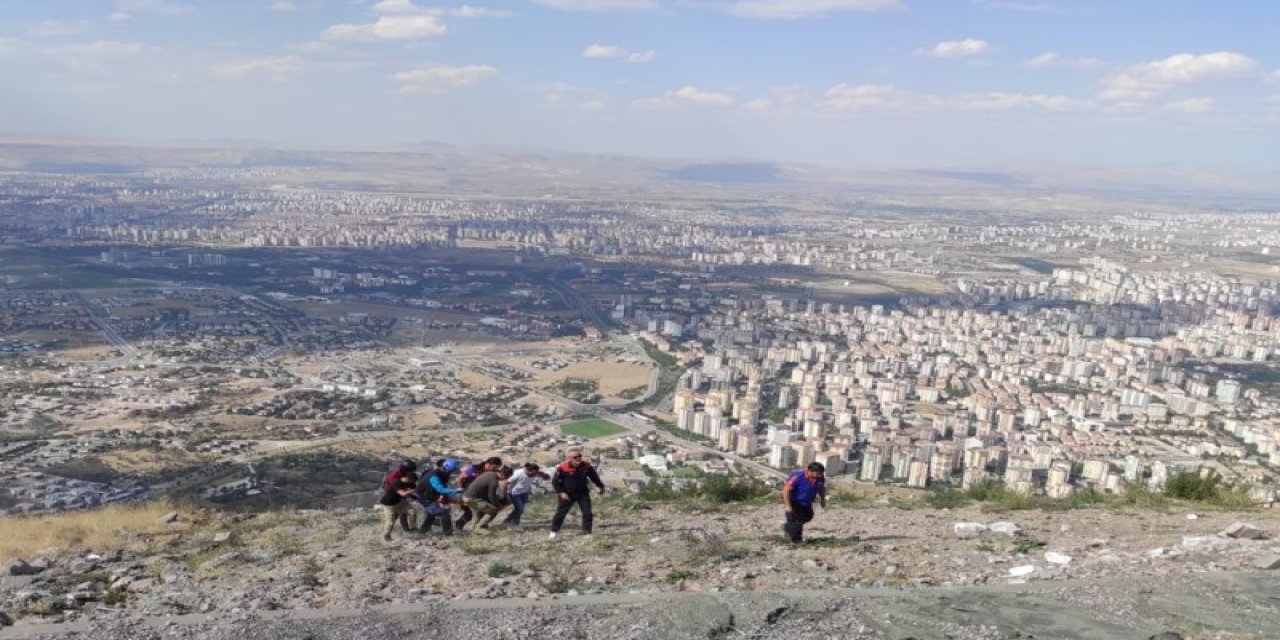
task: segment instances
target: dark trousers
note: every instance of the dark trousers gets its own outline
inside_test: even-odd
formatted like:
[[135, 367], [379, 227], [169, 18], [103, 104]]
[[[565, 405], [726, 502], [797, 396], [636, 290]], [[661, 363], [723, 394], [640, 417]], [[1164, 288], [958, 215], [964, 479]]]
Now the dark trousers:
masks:
[[524, 512], [529, 498], [529, 493], [523, 494], [510, 494], [510, 498], [512, 510], [504, 522], [508, 524], [517, 526], [520, 525], [522, 516]]
[[440, 505], [432, 504], [427, 507], [424, 519], [419, 531], [426, 534], [438, 520], [441, 523], [442, 531], [445, 535], [452, 535], [453, 531], [453, 523], [450, 510], [447, 505], [442, 506]]
[[810, 522], [814, 516], [814, 511], [812, 505], [803, 505], [792, 502], [792, 511], [786, 513], [786, 522], [784, 526], [786, 532], [791, 542], [796, 543], [802, 542], [803, 538], [803, 530], [804, 524]]
[[582, 529], [584, 533], [592, 533], [593, 516], [591, 508], [591, 498], [589, 492], [579, 496], [571, 495], [569, 500], [558, 499], [557, 507], [551, 523], [551, 532], [559, 531], [569, 511], [575, 503], [578, 505], [581, 513]]

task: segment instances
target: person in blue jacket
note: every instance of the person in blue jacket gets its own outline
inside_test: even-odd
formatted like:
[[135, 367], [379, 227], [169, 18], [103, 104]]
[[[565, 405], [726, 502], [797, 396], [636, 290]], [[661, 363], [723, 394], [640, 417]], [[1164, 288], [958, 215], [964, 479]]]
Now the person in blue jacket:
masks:
[[798, 544], [803, 543], [803, 526], [814, 518], [813, 504], [816, 499], [826, 509], [825, 467], [821, 463], [813, 462], [804, 469], [795, 471], [788, 478], [783, 488], [782, 495], [786, 518], [784, 529], [791, 543]]
[[453, 524], [450, 507], [451, 498], [461, 493], [460, 489], [452, 488], [448, 486], [451, 475], [459, 470], [461, 466], [457, 459], [442, 459], [437, 462], [436, 468], [423, 475], [414, 496], [425, 511], [425, 518], [418, 532], [428, 533], [436, 520], [441, 520], [443, 535], [453, 535]]

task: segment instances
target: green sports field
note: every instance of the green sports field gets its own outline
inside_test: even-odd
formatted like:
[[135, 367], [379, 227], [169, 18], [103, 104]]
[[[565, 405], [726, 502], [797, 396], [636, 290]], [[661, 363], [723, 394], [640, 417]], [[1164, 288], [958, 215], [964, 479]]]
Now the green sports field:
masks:
[[625, 432], [627, 429], [606, 420], [593, 418], [577, 421], [563, 425], [561, 429], [564, 434], [578, 436], [586, 438], [597, 438]]

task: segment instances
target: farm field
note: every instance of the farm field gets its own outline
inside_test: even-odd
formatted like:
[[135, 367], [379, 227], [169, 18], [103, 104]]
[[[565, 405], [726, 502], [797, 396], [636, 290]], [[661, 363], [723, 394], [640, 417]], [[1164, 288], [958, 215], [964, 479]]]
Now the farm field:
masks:
[[627, 429], [606, 420], [592, 418], [569, 423], [562, 425], [561, 429], [564, 434], [578, 436], [586, 438], [598, 438], [623, 433]]

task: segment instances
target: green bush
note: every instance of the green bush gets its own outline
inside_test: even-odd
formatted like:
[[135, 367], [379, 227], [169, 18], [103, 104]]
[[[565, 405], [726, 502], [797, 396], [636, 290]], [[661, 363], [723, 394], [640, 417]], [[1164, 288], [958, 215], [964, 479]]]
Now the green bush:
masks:
[[488, 566], [487, 573], [488, 577], [493, 578], [502, 578], [511, 575], [516, 574], [517, 570], [513, 567], [509, 565], [501, 563], [494, 563]]
[[1190, 471], [1182, 471], [1168, 478], [1164, 488], [1164, 493], [1168, 496], [1173, 498], [1199, 502], [1209, 502], [1214, 500], [1218, 495], [1222, 478], [1216, 474], [1201, 476], [1198, 472]]
[[698, 496], [708, 501], [721, 504], [747, 502], [768, 495], [770, 490], [756, 481], [746, 478], [736, 479], [729, 476], [713, 475], [705, 478], [700, 484], [697, 491]]
[[1023, 538], [1015, 541], [1011, 548], [1011, 553], [1018, 555], [1023, 555], [1032, 550], [1046, 546], [1046, 542], [1031, 538]]
[[970, 498], [966, 492], [958, 491], [950, 487], [939, 490], [931, 491], [929, 495], [924, 499], [925, 503], [931, 507], [939, 509], [948, 508], [958, 508], [964, 506], [970, 502]]
[[661, 502], [675, 500], [679, 495], [665, 482], [657, 478], [651, 478], [648, 482], [641, 486], [634, 496], [637, 500]]
[[673, 584], [690, 580], [695, 579], [698, 575], [688, 570], [674, 570], [665, 575], [664, 581]]

